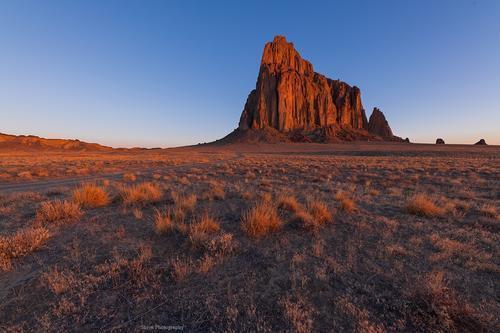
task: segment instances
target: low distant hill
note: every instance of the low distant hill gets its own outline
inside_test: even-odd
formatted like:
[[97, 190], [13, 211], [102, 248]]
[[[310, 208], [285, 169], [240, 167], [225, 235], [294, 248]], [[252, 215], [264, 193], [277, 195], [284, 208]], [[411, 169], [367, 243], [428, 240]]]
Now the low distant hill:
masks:
[[94, 143], [89, 143], [74, 139], [48, 139], [30, 135], [19, 135], [19, 136], [0, 133], [0, 149], [17, 150], [53, 150], [76, 151], [111, 151], [113, 148]]

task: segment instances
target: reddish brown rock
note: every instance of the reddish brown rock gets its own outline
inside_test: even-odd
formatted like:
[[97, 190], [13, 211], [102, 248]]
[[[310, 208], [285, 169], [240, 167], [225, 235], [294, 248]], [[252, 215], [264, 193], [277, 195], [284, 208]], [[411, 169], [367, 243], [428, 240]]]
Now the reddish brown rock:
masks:
[[257, 80], [256, 89], [250, 93], [240, 120], [239, 130], [258, 129], [269, 127], [274, 128], [281, 132], [289, 132], [296, 129], [307, 130], [313, 130], [319, 127], [326, 127], [334, 125], [355, 129], [366, 129], [367, 124], [361, 100], [360, 90], [343, 82], [329, 79], [322, 75], [315, 72], [311, 63], [303, 59], [295, 49], [292, 43], [288, 43], [283, 36], [276, 36], [272, 42], [266, 44], [262, 57], [259, 75]]
[[362, 103], [360, 89], [339, 80], [333, 80], [315, 72], [311, 63], [303, 59], [291, 43], [287, 42], [284, 36], [276, 36], [273, 41], [266, 44], [263, 53], [256, 88], [250, 92], [240, 119], [238, 128], [226, 137], [218, 141], [224, 143], [261, 140], [297, 142], [328, 142], [362, 140], [383, 140], [404, 141], [400, 138], [393, 136], [384, 117], [382, 127], [384, 136], [368, 132], [368, 123]]
[[374, 108], [372, 113], [369, 119], [368, 126], [368, 131], [373, 134], [380, 136], [384, 139], [389, 140], [393, 138], [394, 136], [390, 127], [384, 115], [378, 108]]

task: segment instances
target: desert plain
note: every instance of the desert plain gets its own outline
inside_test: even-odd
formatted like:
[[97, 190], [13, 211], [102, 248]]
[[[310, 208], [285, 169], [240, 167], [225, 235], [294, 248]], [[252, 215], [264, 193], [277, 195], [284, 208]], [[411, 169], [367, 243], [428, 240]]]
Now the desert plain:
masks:
[[330, 144], [255, 144], [213, 145], [172, 149], [89, 152], [22, 150], [0, 150], [0, 330], [10, 332], [37, 331], [139, 331], [148, 330], [236, 332], [252, 331], [329, 332], [482, 332], [499, 330], [500, 224], [500, 146], [375, 143]]

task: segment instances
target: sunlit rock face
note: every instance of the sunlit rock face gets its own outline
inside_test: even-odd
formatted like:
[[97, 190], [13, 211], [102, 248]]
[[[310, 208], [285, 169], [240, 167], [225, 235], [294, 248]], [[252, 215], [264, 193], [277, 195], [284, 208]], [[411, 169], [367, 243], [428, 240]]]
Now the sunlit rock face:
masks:
[[263, 53], [256, 88], [250, 93], [240, 120], [239, 128], [243, 130], [270, 127], [282, 132], [298, 129], [308, 130], [335, 125], [356, 129], [367, 129], [367, 122], [361, 99], [361, 94], [359, 89], [337, 80], [332, 80], [314, 71], [312, 64], [302, 58], [291, 43], [287, 42], [284, 36], [276, 36], [272, 42], [266, 44]]

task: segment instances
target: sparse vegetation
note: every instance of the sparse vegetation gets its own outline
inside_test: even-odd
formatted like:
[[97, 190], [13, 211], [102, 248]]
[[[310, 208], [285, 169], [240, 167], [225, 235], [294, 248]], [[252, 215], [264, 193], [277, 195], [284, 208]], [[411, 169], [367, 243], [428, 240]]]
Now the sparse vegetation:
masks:
[[340, 209], [346, 212], [351, 212], [355, 210], [356, 206], [352, 198], [351, 198], [343, 191], [338, 191], [335, 196], [335, 200], [337, 200], [340, 204]]
[[170, 210], [164, 211], [163, 212], [157, 209], [155, 209], [154, 220], [154, 224], [156, 233], [160, 234], [164, 234], [174, 229], [174, 224], [171, 217], [171, 213]]
[[[219, 152], [215, 147], [163, 151], [149, 150], [109, 154], [73, 153], [5, 156], [0, 152], [0, 190], [14, 186], [20, 172], [29, 171], [37, 186], [25, 192], [0, 192], [0, 255], [2, 296], [7, 300], [0, 305], [3, 331], [73, 331], [133, 331], [151, 323], [184, 324], [184, 331], [257, 332], [291, 331], [374, 332], [474, 332], [493, 331], [500, 308], [494, 286], [500, 273], [496, 192], [495, 147], [477, 151], [420, 154], [421, 145], [384, 145], [380, 155], [376, 143], [366, 144], [368, 154], [358, 150], [363, 143], [352, 145], [322, 145], [319, 151], [300, 145], [241, 146], [236, 154], [228, 146]], [[74, 193], [85, 186], [67, 179], [84, 173], [92, 177], [93, 184], [114, 199], [95, 209], [74, 201]], [[413, 194], [423, 194], [443, 215], [412, 213], [406, 208]], [[122, 194], [150, 180], [160, 196], [130, 195], [126, 203]], [[107, 182], [98, 179], [98, 173], [118, 174], [131, 172], [138, 178], [133, 182], [106, 175]], [[355, 214], [337, 198], [337, 193], [353, 202]], [[246, 150], [267, 149], [269, 154], [250, 152]], [[70, 204], [78, 213], [71, 213], [64, 203]], [[39, 170], [49, 170], [48, 177]], [[80, 223], [65, 223], [79, 219]]]
[[242, 227], [244, 231], [248, 234], [253, 237], [261, 237], [269, 233], [280, 229], [283, 224], [283, 222], [278, 214], [276, 207], [268, 201], [260, 201], [253, 207], [245, 213], [242, 217]]
[[50, 237], [50, 233], [45, 227], [29, 227], [20, 230], [11, 236], [0, 236], [0, 270], [7, 270], [11, 269], [12, 263], [12, 259], [24, 256], [36, 250], [46, 243], [46, 242]]
[[139, 204], [143, 205], [161, 200], [163, 195], [162, 191], [159, 186], [153, 183], [148, 182], [144, 182], [137, 185], [126, 186], [122, 188], [120, 194], [124, 204], [126, 205]]
[[412, 214], [431, 217], [440, 216], [444, 214], [445, 210], [437, 205], [434, 200], [433, 200], [428, 196], [424, 194], [420, 193], [416, 194], [409, 198], [406, 208], [408, 212]]
[[76, 219], [81, 217], [82, 213], [78, 204], [67, 201], [56, 200], [44, 202], [40, 205], [36, 213], [36, 219], [41, 222], [51, 222], [68, 221]]
[[104, 206], [108, 204], [110, 200], [108, 195], [106, 191], [102, 188], [98, 186], [91, 184], [86, 184], [78, 188], [73, 191], [72, 196], [73, 201], [82, 207], [87, 208], [94, 208]]

